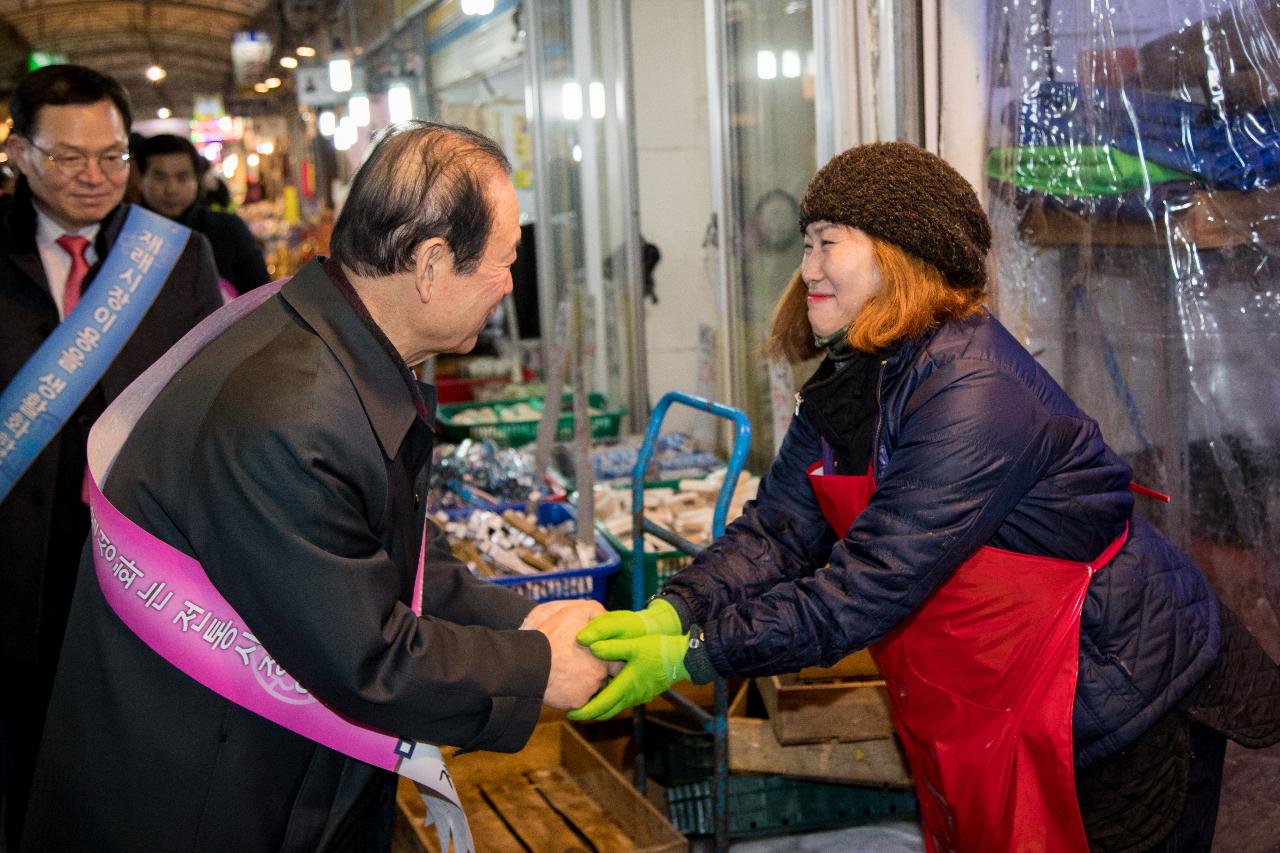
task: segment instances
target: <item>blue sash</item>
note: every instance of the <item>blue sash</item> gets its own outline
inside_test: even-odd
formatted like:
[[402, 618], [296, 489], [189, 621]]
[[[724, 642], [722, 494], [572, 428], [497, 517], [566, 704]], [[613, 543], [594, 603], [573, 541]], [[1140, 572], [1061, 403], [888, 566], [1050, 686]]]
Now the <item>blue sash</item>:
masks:
[[133, 204], [119, 236], [94, 280], [95, 284], [24, 365], [0, 395], [0, 502], [6, 498], [16, 483], [90, 393], [127, 342], [163, 286], [185, 246], [191, 232], [188, 228]]

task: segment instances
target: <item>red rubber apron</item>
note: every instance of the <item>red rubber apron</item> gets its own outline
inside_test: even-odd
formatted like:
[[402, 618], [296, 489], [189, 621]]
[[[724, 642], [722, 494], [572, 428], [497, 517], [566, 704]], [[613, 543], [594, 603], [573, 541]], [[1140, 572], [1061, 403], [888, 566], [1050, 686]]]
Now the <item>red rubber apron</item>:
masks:
[[[968, 558], [922, 607], [871, 649], [889, 690], [896, 726], [913, 771], [928, 850], [971, 853], [1088, 851], [1075, 789], [1071, 726], [1077, 674], [1081, 611], [1090, 579], [1120, 550], [1127, 530], [1094, 561], [1086, 564], [983, 547]], [[842, 537], [876, 491], [873, 477], [824, 474], [821, 460], [809, 468], [809, 478], [825, 518]]]

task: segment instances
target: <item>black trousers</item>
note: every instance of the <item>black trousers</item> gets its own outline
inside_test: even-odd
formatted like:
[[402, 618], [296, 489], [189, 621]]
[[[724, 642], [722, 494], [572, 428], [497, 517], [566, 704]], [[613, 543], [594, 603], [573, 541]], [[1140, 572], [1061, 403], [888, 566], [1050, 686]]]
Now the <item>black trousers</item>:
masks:
[[1181, 711], [1174, 709], [1124, 751], [1077, 772], [1077, 793], [1091, 851], [1098, 853], [1210, 853], [1219, 806], [1226, 742], [1225, 735], [1191, 720]]
[[1186, 796], [1178, 823], [1165, 839], [1150, 849], [1150, 853], [1208, 853], [1212, 845], [1219, 807], [1227, 738], [1221, 734], [1196, 722], [1190, 725], [1190, 741], [1191, 753]]

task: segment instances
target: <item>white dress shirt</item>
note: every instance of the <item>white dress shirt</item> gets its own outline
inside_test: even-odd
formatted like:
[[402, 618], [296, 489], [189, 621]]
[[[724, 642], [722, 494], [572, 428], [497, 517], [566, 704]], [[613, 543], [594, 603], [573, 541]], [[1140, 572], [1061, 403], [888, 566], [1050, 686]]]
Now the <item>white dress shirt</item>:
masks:
[[33, 203], [37, 214], [36, 243], [51, 294], [56, 305], [60, 319], [65, 319], [64, 302], [66, 281], [72, 266], [72, 256], [55, 241], [65, 234], [81, 235], [90, 241], [85, 253], [85, 259], [91, 268], [97, 259], [94, 242], [100, 227], [99, 222], [75, 231], [66, 231], [42, 211], [39, 205]]

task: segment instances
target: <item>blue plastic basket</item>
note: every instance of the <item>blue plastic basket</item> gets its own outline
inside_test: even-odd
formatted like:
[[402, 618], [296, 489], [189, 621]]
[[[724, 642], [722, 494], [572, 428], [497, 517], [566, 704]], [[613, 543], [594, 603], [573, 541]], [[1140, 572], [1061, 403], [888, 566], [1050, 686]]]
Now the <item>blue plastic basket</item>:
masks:
[[[620, 569], [620, 559], [617, 553], [597, 531], [595, 537], [598, 565], [588, 568], [568, 569], [525, 576], [511, 576], [488, 579], [494, 583], [505, 586], [536, 602], [567, 599], [593, 599], [604, 604], [608, 579]], [[538, 504], [537, 519], [538, 525], [556, 525], [577, 516], [575, 507], [562, 502], [547, 502]], [[447, 511], [448, 518], [456, 520], [468, 517], [478, 508], [462, 508]], [[525, 503], [503, 506], [523, 513], [527, 507]]]

